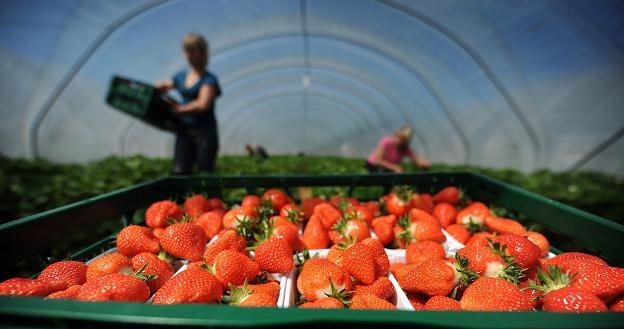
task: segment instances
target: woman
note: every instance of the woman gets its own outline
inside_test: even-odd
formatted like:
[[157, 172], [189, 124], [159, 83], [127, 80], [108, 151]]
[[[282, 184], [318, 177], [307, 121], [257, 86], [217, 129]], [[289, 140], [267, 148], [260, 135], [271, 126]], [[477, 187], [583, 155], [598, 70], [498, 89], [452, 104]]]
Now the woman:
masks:
[[367, 158], [366, 165], [367, 170], [371, 173], [390, 172], [401, 173], [405, 170], [399, 165], [404, 157], [409, 157], [414, 165], [423, 168], [428, 168], [430, 165], [429, 161], [424, 158], [419, 156], [411, 150], [409, 144], [413, 131], [411, 127], [407, 126], [403, 126], [395, 131], [394, 135], [382, 137], [376, 148]]
[[181, 104], [171, 102], [174, 112], [179, 118], [179, 128], [176, 134], [173, 174], [189, 174], [193, 172], [193, 166], [197, 163], [199, 171], [208, 172], [213, 172], [215, 168], [215, 160], [219, 146], [216, 120], [214, 111], [215, 101], [222, 93], [216, 76], [206, 69], [209, 57], [208, 42], [198, 33], [189, 33], [184, 37], [182, 45], [189, 67], [176, 74], [172, 80], [161, 82], [156, 86], [163, 91], [174, 89], [179, 92], [183, 100]]

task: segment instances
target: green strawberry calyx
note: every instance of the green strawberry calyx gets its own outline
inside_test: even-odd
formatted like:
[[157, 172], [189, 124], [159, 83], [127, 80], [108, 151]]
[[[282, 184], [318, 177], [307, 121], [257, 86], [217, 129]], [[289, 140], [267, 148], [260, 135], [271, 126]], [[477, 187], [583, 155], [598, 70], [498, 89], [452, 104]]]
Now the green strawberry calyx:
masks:
[[578, 273], [570, 274], [570, 271], [565, 272], [558, 266], [548, 265], [547, 271], [543, 271], [542, 269], [538, 268], [536, 276], [536, 280], [529, 280], [529, 283], [525, 290], [528, 289], [536, 290], [541, 292], [546, 293], [567, 287], [571, 284]]

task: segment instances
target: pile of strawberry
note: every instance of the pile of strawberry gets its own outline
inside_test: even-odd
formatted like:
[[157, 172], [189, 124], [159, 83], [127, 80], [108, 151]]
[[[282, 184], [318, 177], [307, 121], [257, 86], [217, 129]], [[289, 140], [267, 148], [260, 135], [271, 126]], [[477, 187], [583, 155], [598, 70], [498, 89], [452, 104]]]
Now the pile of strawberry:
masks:
[[0, 283], [0, 295], [35, 296], [93, 301], [114, 301], [151, 302], [156, 304], [197, 303], [220, 303], [242, 306], [276, 307], [280, 293], [279, 276], [295, 272], [300, 308], [396, 309], [397, 296], [405, 292], [415, 310], [588, 311], [624, 310], [624, 269], [610, 266], [599, 257], [575, 252], [565, 253], [549, 258], [549, 243], [545, 235], [527, 230], [521, 223], [512, 219], [499, 217], [483, 203], [468, 200], [459, 188], [450, 185], [434, 195], [416, 193], [405, 187], [398, 187], [378, 201], [361, 202], [355, 199], [337, 196], [330, 199], [308, 198], [297, 204], [282, 190], [269, 189], [262, 196], [246, 195], [240, 204], [228, 209], [220, 199], [194, 195], [187, 198], [181, 206], [170, 200], [154, 202], [145, 213], [145, 226], [131, 225], [118, 232], [116, 250], [88, 262], [62, 261], [51, 264], [34, 279], [13, 278]]

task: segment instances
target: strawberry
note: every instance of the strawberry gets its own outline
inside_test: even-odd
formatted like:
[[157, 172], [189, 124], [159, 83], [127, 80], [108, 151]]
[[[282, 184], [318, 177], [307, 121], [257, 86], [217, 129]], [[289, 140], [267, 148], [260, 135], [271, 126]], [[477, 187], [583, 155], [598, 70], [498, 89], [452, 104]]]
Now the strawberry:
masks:
[[365, 309], [388, 310], [395, 310], [398, 308], [393, 304], [384, 299], [383, 299], [371, 294], [356, 294], [352, 299], [349, 308], [352, 309]]
[[283, 206], [287, 204], [292, 202], [292, 200], [287, 194], [282, 191], [278, 189], [267, 189], [261, 198], [262, 201], [269, 200], [273, 209], [273, 213], [278, 213]]
[[245, 249], [247, 247], [245, 238], [239, 235], [233, 230], [226, 230], [221, 233], [217, 239], [207, 246], [203, 256], [204, 261], [209, 264], [213, 264], [215, 258], [221, 251], [228, 250], [232, 250], [244, 253], [246, 252]]
[[192, 223], [200, 226], [204, 231], [206, 235], [208, 240], [211, 239], [221, 231], [223, 227], [222, 220], [224, 216], [225, 212], [223, 209], [218, 209], [206, 212], [201, 215], [193, 220]]
[[450, 225], [455, 223], [457, 214], [457, 211], [454, 206], [446, 202], [437, 203], [432, 210], [432, 214], [438, 221], [438, 222], [443, 229]]
[[352, 287], [352, 282], [349, 273], [344, 270], [340, 267], [326, 259], [322, 258], [313, 258], [306, 261], [303, 265], [297, 281], [297, 289], [307, 301], [313, 302], [321, 298], [334, 295], [336, 291], [341, 292], [351, 291]]
[[485, 247], [489, 245], [488, 240], [492, 240], [496, 238], [496, 235], [493, 234], [489, 232], [477, 232], [473, 234], [472, 234], [468, 241], [468, 242], [465, 243], [466, 247], [471, 246], [480, 246]]
[[293, 251], [287, 241], [279, 238], [270, 238], [262, 242], [255, 248], [255, 260], [261, 270], [271, 273], [288, 273], [294, 268]]
[[164, 200], [152, 204], [147, 210], [145, 214], [145, 219], [146, 225], [152, 228], [166, 228], [169, 224], [169, 220], [177, 220], [183, 218], [183, 213], [179, 206], [172, 201], [168, 200]]
[[313, 215], [315, 215], [320, 219], [322, 224], [324, 228], [328, 230], [332, 228], [342, 217], [341, 212], [337, 209], [330, 203], [323, 203], [318, 205], [314, 208]]
[[393, 241], [395, 236], [394, 231], [394, 227], [397, 221], [396, 216], [392, 215], [384, 216], [373, 219], [372, 223], [372, 227], [376, 235], [380, 242], [384, 245], [388, 245]]
[[389, 259], [381, 242], [375, 239], [371, 238], [367, 238], [362, 241], [362, 243], [372, 249], [375, 262], [376, 266], [376, 274], [378, 277], [387, 275], [389, 271], [390, 265]]
[[270, 282], [259, 284], [247, 284], [247, 287], [254, 293], [259, 293], [266, 294], [272, 296], [277, 301], [279, 297], [280, 289], [281, 289], [279, 283], [275, 282], [276, 281], [272, 281]]
[[80, 285], [74, 285], [64, 290], [58, 291], [50, 294], [46, 297], [44, 298], [49, 299], [76, 299], [79, 292], [82, 286]]
[[532, 268], [537, 266], [541, 253], [539, 247], [534, 244], [525, 237], [513, 234], [504, 234], [497, 239], [501, 244], [505, 246], [506, 254], [514, 257], [514, 261], [522, 268]]
[[463, 196], [463, 192], [458, 188], [454, 186], [449, 186], [442, 189], [437, 193], [433, 197], [433, 201], [437, 204], [442, 203], [446, 203], [450, 204], [454, 206], [458, 204], [460, 200]]
[[53, 288], [47, 281], [31, 279], [21, 278], [11, 278], [0, 283], [0, 296], [45, 296], [52, 292]]
[[431, 195], [425, 193], [423, 194], [413, 193], [410, 200], [409, 205], [410, 209], [414, 208], [422, 210], [428, 213], [431, 213], [433, 209], [434, 205], [433, 199], [432, 199]]
[[153, 304], [169, 304], [192, 303], [218, 303], [222, 297], [223, 289], [219, 281], [210, 273], [203, 269], [196, 269], [190, 268], [169, 279], [154, 295]]
[[571, 283], [570, 287], [589, 291], [606, 303], [610, 302], [614, 298], [624, 293], [624, 269], [588, 263], [581, 263], [581, 261], [575, 261], [580, 264], [568, 264], [569, 271], [576, 274], [575, 279]]
[[521, 291], [513, 284], [503, 279], [487, 277], [481, 277], [468, 286], [464, 292], [460, 301], [461, 310], [476, 311], [528, 311], [532, 310], [532, 303], [528, 296]]
[[619, 312], [624, 312], [624, 295], [620, 295], [620, 296], [616, 298], [610, 303], [609, 308], [610, 311]]
[[379, 216], [381, 213], [381, 207], [379, 203], [380, 202], [374, 201], [367, 201], [369, 202], [365, 202], [361, 203], [361, 206], [363, 206], [367, 208], [372, 215], [374, 217]]
[[260, 268], [258, 264], [242, 253], [232, 250], [223, 250], [215, 257], [214, 262], [209, 268], [210, 272], [214, 274], [221, 284], [223, 289], [227, 289], [230, 284], [237, 286], [242, 284], [246, 281], [251, 281], [260, 274]]
[[536, 276], [536, 281], [530, 280], [527, 288], [539, 292], [543, 294], [542, 310], [546, 311], [561, 312], [583, 312], [606, 311], [607, 307], [601, 300], [590, 292], [585, 290], [571, 287], [570, 286], [576, 275], [570, 275], [564, 272], [557, 266], [549, 266], [547, 271], [538, 270]]
[[548, 239], [542, 234], [538, 232], [531, 231], [527, 231], [526, 234], [527, 239], [539, 247], [541, 252], [541, 257], [543, 258], [547, 256], [549, 252], [550, 246]]
[[306, 302], [300, 305], [299, 308], [325, 309], [340, 309], [344, 308], [344, 304], [339, 300], [335, 298], [331, 297], [324, 297], [312, 302]]
[[147, 227], [135, 225], [130, 225], [122, 229], [117, 236], [116, 243], [118, 252], [128, 257], [130, 257], [143, 252], [147, 252], [155, 254], [160, 251], [160, 247], [158, 239], [153, 234], [151, 229]]
[[502, 234], [509, 234], [522, 235], [522, 236], [526, 234], [526, 230], [523, 225], [518, 222], [514, 220], [510, 219], [495, 217], [487, 217], [485, 220], [485, 224], [488, 230], [495, 233]]
[[466, 227], [465, 225], [459, 224], [453, 224], [446, 227], [446, 231], [456, 240], [460, 243], [465, 245], [469, 240], [471, 238], [472, 234]]
[[378, 297], [383, 299], [388, 300], [396, 294], [394, 287], [389, 279], [385, 276], [381, 276], [370, 285], [366, 285], [356, 284], [355, 289], [355, 294], [372, 294]]
[[342, 257], [345, 251], [347, 243], [341, 243], [339, 244], [334, 244], [329, 250], [327, 254], [326, 258], [335, 264], [339, 266], [341, 266]]
[[406, 295], [410, 303], [415, 310], [424, 310], [424, 306], [428, 300], [429, 299], [427, 296], [419, 294], [412, 294], [408, 293]]
[[224, 296], [223, 300], [227, 302], [231, 305], [245, 307], [275, 307], [277, 303], [277, 299], [275, 296], [267, 294], [260, 292], [255, 292], [248, 288], [246, 281], [242, 286], [238, 286], [238, 287], [231, 285], [227, 296]]
[[[330, 243], [330, 241], [327, 230], [323, 224], [321, 218], [317, 215], [312, 215], [305, 228], [302, 235], [301, 239], [307, 249], [322, 249], [327, 247]], [[323, 205], [319, 205], [318, 207]]]
[[162, 234], [163, 232], [164, 234], [164, 228], [154, 228], [153, 230], [152, 228], [152, 233], [155, 237], [159, 239]]
[[403, 187], [396, 187], [393, 191], [388, 194], [385, 201], [385, 207], [389, 214], [394, 215], [398, 217], [402, 217], [409, 211], [410, 207], [410, 203], [412, 194], [409, 188]]
[[224, 215], [222, 219], [223, 229], [236, 229], [240, 226], [247, 227], [254, 226], [257, 219], [257, 214], [256, 210], [245, 207], [239, 207], [239, 208], [228, 210]]
[[299, 208], [293, 203], [288, 203], [281, 208], [279, 214], [281, 217], [285, 218], [292, 223], [296, 225], [297, 225], [302, 222], [303, 222], [303, 214]]
[[192, 196], [187, 197], [183, 205], [183, 209], [187, 216], [194, 219], [200, 216], [211, 209], [211, 205], [208, 199], [206, 199], [202, 194], [190, 195]]
[[457, 213], [456, 222], [458, 224], [462, 224], [471, 227], [473, 227], [473, 231], [479, 227], [484, 225], [487, 218], [491, 217], [490, 211], [486, 205], [480, 202], [474, 202], [467, 207], [461, 210]]
[[377, 279], [377, 266], [375, 260], [373, 249], [362, 243], [356, 243], [346, 249], [341, 260], [341, 267], [354, 277], [359, 281], [366, 285], [371, 284]]
[[159, 240], [164, 251], [174, 256], [192, 261], [196, 261], [202, 259], [202, 255], [206, 247], [207, 237], [202, 227], [195, 224], [182, 222], [168, 226]]
[[75, 285], [80, 285], [86, 282], [86, 274], [88, 267], [85, 263], [77, 261], [59, 261], [49, 265], [38, 275], [37, 280], [50, 282], [54, 282], [50, 284], [58, 290], [64, 290]]
[[86, 280], [91, 281], [109, 274], [116, 273], [122, 274], [129, 275], [133, 273], [132, 265], [130, 259], [122, 254], [116, 253], [111, 253], [98, 258], [97, 258], [90, 263], [86, 272]]
[[150, 289], [151, 294], [155, 293], [167, 281], [172, 277], [175, 272], [170, 263], [162, 259], [158, 256], [150, 253], [141, 253], [136, 255], [131, 259], [133, 270], [137, 271], [145, 266], [143, 273], [147, 275], [154, 275], [153, 279], [148, 281], [147, 283]]
[[305, 246], [299, 237], [298, 232], [298, 227], [283, 217], [279, 216], [274, 216], [269, 219], [268, 225], [265, 225], [263, 234], [267, 237], [265, 238], [271, 237], [283, 240], [287, 242], [290, 247], [293, 251], [299, 251], [303, 250]]
[[301, 210], [303, 214], [303, 216], [306, 221], [309, 220], [313, 213], [315, 207], [320, 204], [326, 202], [326, 201], [320, 198], [305, 198], [301, 200]]
[[429, 296], [437, 296], [435, 295], [445, 296], [449, 294], [457, 287], [458, 289], [464, 287], [477, 278], [477, 274], [466, 269], [468, 263], [466, 259], [460, 258], [454, 265], [445, 260], [437, 259], [426, 260], [402, 275], [397, 275], [397, 279], [401, 288], [407, 292], [423, 294]]
[[404, 244], [406, 245], [415, 241], [427, 241], [444, 242], [446, 239], [436, 219], [426, 212], [420, 209], [414, 208], [409, 211], [409, 215], [400, 219], [398, 223], [398, 232], [397, 237], [400, 245]]
[[346, 215], [345, 217], [340, 219], [332, 228], [329, 232], [329, 237], [332, 242], [336, 243], [344, 241], [348, 239], [352, 239], [358, 241], [358, 242], [370, 237], [370, 231], [367, 225], [364, 221], [357, 219], [352, 219]]
[[130, 275], [126, 275], [118, 273], [108, 274], [88, 281], [82, 285], [76, 296], [76, 300], [89, 301], [114, 301], [137, 302], [144, 302], [148, 300], [150, 295], [150, 291], [148, 286], [145, 281], [152, 279], [153, 277], [142, 274], [143, 267], [138, 271]]
[[344, 213], [346, 218], [356, 219], [365, 222], [369, 226], [371, 226], [374, 215], [366, 206], [361, 205], [352, 206], [347, 208]]
[[431, 241], [418, 241], [408, 245], [406, 249], [405, 256], [407, 264], [419, 264], [427, 260], [432, 259], [445, 259], [446, 256], [445, 251], [441, 244]]
[[543, 271], [547, 269], [547, 265], [560, 266], [564, 271], [571, 270], [577, 271], [579, 267], [586, 264], [588, 265], [609, 266], [606, 262], [599, 257], [583, 253], [577, 252], [569, 252], [565, 253], [562, 253], [552, 258], [545, 261], [542, 267]]
[[331, 197], [329, 201], [332, 205], [338, 209], [344, 210], [349, 207], [353, 206], [357, 206], [361, 204], [359, 202], [357, 199], [353, 198], [349, 198], [342, 196], [338, 195], [334, 195], [336, 196]]
[[216, 198], [212, 198], [208, 199], [208, 200], [210, 207], [211, 210], [225, 210], [225, 208], [226, 208], [224, 203], [221, 199], [214, 197]]
[[427, 300], [424, 306], [424, 310], [447, 311], [457, 311], [461, 310], [461, 306], [459, 302], [452, 298], [444, 296], [434, 296]]

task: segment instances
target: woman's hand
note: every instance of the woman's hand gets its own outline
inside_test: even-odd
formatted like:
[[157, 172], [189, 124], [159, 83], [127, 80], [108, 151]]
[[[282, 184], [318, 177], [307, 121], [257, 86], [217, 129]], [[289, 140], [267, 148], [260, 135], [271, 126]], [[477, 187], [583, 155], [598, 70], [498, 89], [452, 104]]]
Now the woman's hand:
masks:
[[169, 90], [173, 88], [173, 82], [169, 80], [164, 80], [166, 81], [160, 81], [155, 84], [155, 88], [163, 92]]
[[429, 160], [421, 158], [417, 163], [418, 167], [425, 169], [426, 169], [430, 168], [431, 164]]
[[404, 171], [404, 169], [399, 165], [395, 165], [390, 169], [395, 173], [403, 173]]

